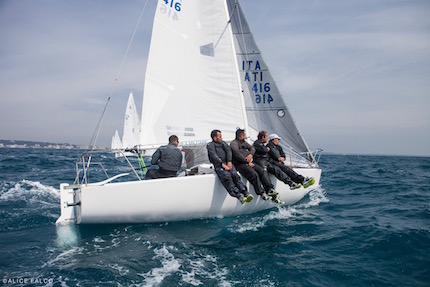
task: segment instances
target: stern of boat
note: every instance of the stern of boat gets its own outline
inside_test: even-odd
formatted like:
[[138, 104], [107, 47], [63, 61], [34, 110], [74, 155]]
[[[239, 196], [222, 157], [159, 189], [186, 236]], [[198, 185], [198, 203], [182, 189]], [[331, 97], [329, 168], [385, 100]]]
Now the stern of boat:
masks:
[[77, 222], [80, 214], [80, 187], [77, 185], [71, 185], [64, 183], [60, 184], [60, 197], [61, 213], [59, 218], [57, 219], [56, 224], [60, 224], [75, 223]]

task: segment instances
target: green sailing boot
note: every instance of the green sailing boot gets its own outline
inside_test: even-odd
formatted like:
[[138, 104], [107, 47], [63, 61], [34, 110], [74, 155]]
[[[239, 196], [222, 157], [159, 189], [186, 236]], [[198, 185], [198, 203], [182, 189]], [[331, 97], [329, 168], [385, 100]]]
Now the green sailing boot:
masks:
[[300, 188], [301, 186], [300, 182], [299, 184], [293, 182], [290, 187], [290, 190], [294, 190]]
[[307, 188], [315, 183], [315, 179], [312, 177], [309, 177], [305, 178], [305, 179], [303, 183], [304, 188]]
[[272, 199], [272, 201], [278, 204], [282, 204], [281, 205], [285, 203], [285, 201], [283, 201], [283, 200], [278, 197], [280, 196], [275, 197], [277, 198]]

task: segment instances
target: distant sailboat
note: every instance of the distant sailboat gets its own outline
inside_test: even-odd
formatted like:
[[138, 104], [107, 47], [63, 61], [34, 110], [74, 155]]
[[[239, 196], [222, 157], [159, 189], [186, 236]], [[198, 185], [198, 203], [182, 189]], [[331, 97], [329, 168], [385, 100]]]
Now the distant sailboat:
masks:
[[123, 149], [130, 149], [134, 148], [139, 145], [140, 137], [140, 126], [141, 126], [139, 114], [138, 114], [134, 99], [132, 91], [130, 92], [129, 97], [127, 102], [127, 106], [124, 118], [123, 136], [122, 141]]
[[[166, 142], [169, 135], [175, 134], [179, 136], [188, 167], [207, 174], [185, 175], [166, 179], [142, 180], [135, 170], [136, 181], [112, 182], [125, 174], [120, 174], [101, 182], [89, 183], [86, 174], [92, 156], [84, 154], [81, 160], [83, 170], [77, 169], [77, 185], [61, 184], [61, 216], [56, 222], [97, 223], [160, 222], [248, 214], [275, 207], [275, 203], [265, 201], [256, 195], [252, 187], [247, 183], [249, 189], [256, 199], [242, 206], [237, 199], [230, 196], [207, 164], [206, 144], [211, 140], [210, 135], [211, 129], [220, 129], [226, 141], [234, 139], [237, 126], [244, 128], [252, 139], [261, 130], [280, 135], [284, 149], [288, 154], [288, 161], [296, 172], [306, 177], [315, 177], [315, 187], [319, 186], [321, 171], [315, 155], [311, 152], [297, 128], [290, 114], [254, 39], [242, 10], [237, 0], [159, 0], [156, 9], [145, 80], [140, 139], [138, 152], [147, 154]], [[290, 190], [289, 186], [271, 176], [281, 199], [287, 204], [294, 204], [307, 195], [311, 188]]]
[[122, 143], [119, 135], [118, 130], [116, 130], [114, 136], [112, 138], [111, 145], [111, 149], [115, 150], [120, 149], [122, 149]]
[[116, 150], [120, 150], [123, 152], [116, 152], [115, 154], [116, 156], [129, 155], [137, 155], [129, 151], [136, 148], [139, 145], [141, 124], [139, 115], [137, 110], [132, 92], [130, 92], [126, 107], [124, 118], [123, 133], [122, 142], [119, 138], [118, 130], [112, 139], [111, 149]]

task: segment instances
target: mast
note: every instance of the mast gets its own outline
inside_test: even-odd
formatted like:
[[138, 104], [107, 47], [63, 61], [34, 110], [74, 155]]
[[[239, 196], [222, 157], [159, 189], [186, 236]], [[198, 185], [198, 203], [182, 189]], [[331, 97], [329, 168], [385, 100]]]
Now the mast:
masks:
[[246, 111], [246, 107], [245, 103], [242, 83], [241, 78], [239, 67], [237, 59], [237, 53], [236, 48], [234, 44], [234, 40], [233, 31], [231, 25], [231, 20], [234, 14], [237, 10], [237, 6], [239, 5], [237, 1], [235, 1], [235, 6], [230, 16], [227, 3], [228, 0], [223, 0], [226, 15], [228, 20], [227, 27], [229, 33], [230, 41], [232, 47], [234, 58], [235, 58], [234, 65], [238, 82], [238, 87], [240, 95], [240, 100], [243, 118], [244, 125], [243, 129], [244, 129], [246, 134], [249, 135], [248, 130], [249, 130], [248, 119]]

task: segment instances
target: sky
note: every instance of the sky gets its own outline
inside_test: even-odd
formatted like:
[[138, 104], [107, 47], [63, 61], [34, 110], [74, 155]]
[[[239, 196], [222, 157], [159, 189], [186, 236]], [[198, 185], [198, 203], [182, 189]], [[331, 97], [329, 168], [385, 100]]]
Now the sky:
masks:
[[[241, 4], [263, 56], [300, 130], [311, 149], [321, 148], [327, 152], [350, 154], [430, 155], [430, 0], [338, 0], [322, 1], [276, 0], [241, 0]], [[112, 97], [96, 144], [110, 147], [111, 138], [117, 128], [122, 134], [123, 118], [129, 92], [133, 91], [139, 111], [142, 103], [144, 76], [154, 10], [156, 1], [149, 0], [130, 48], [129, 43], [146, 0], [115, 1], [111, 0], [0, 0], [0, 139], [28, 140], [89, 145], [108, 97]], [[128, 49], [127, 58], [123, 60]]]

